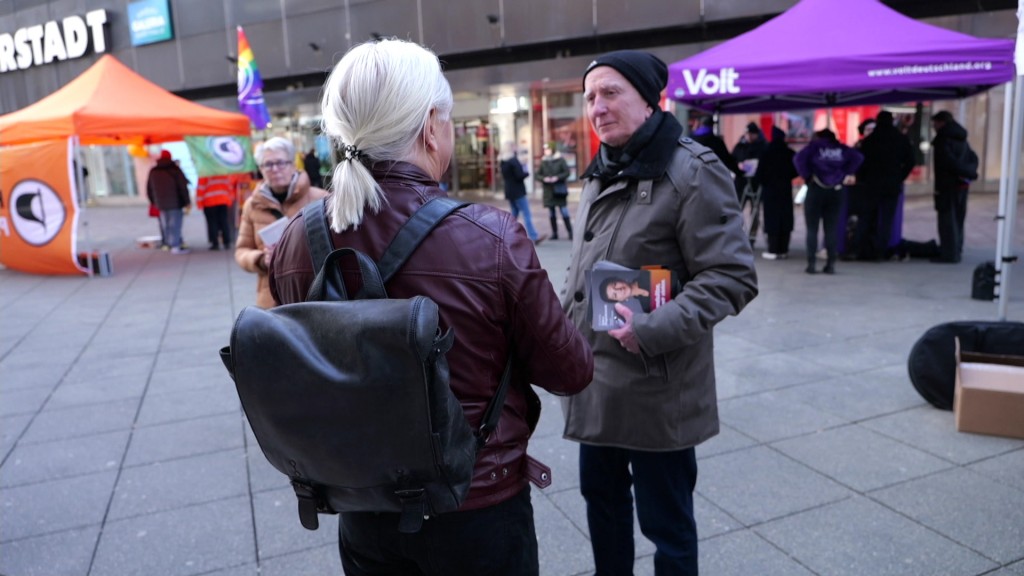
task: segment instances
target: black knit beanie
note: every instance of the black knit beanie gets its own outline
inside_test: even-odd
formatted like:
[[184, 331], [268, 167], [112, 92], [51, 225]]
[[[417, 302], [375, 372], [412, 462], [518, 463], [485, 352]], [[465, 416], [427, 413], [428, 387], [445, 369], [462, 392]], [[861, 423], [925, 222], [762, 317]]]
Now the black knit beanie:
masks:
[[588, 73], [599, 66], [610, 66], [625, 77], [637, 90], [643, 99], [654, 109], [659, 108], [660, 94], [667, 84], [668, 72], [666, 64], [654, 55], [646, 52], [633, 50], [621, 50], [602, 55], [590, 63], [585, 72], [583, 78], [584, 83]]

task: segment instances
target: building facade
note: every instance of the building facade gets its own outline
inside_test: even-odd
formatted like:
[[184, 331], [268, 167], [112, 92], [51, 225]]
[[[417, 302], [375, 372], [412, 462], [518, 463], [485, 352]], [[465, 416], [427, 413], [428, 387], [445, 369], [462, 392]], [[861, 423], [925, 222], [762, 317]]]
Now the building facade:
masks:
[[[330, 156], [324, 141], [317, 136], [320, 89], [333, 63], [353, 45], [376, 38], [395, 37], [417, 41], [437, 52], [444, 64], [455, 95], [456, 155], [449, 184], [454, 188], [501, 190], [497, 163], [502, 154], [517, 148], [523, 161], [536, 165], [543, 142], [556, 141], [576, 173], [582, 171], [597, 145], [583, 115], [581, 73], [594, 55], [619, 48], [643, 48], [672, 63], [752, 28], [794, 5], [797, 0], [677, 0], [673, 2], [603, 0], [222, 0], [0, 0], [0, 115], [36, 102], [74, 78], [107, 52], [157, 84], [188, 99], [227, 110], [236, 110], [237, 26], [243, 27], [263, 78], [273, 127], [254, 135], [257, 141], [270, 135], [290, 136], [303, 151], [316, 146], [322, 155]], [[949, 0], [886, 0], [896, 10], [940, 26], [979, 36], [1014, 37], [1016, 30], [1015, 2], [1004, 0], [966, 3]], [[983, 179], [997, 180], [1002, 112], [1002, 88], [997, 89], [962, 102], [927, 103], [916, 108], [919, 117], [941, 107], [962, 115], [983, 162]], [[93, 187], [98, 196], [134, 196], [133, 164], [123, 151], [93, 150], [87, 155]], [[721, 118], [722, 134], [731, 146], [751, 116]], [[827, 42], [827, 27], [843, 23], [823, 23], [822, 38]], [[905, 103], [901, 109], [914, 111], [916, 103]]]

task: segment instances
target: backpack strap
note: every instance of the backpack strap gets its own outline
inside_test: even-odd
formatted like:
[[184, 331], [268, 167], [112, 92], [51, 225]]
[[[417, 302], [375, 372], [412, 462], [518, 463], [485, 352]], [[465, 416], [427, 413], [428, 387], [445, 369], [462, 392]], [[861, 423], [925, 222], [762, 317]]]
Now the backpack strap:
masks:
[[437, 197], [429, 201], [418, 209], [403, 226], [389, 244], [377, 263], [382, 280], [386, 283], [404, 264], [419, 245], [440, 222], [454, 211], [469, 204], [445, 197]]
[[494, 395], [489, 402], [486, 408], [476, 437], [478, 449], [484, 446], [488, 442], [490, 435], [497, 426], [505, 400], [511, 378], [511, 374], [512, 360], [514, 355], [513, 348], [509, 345], [507, 361], [500, 380], [499, 385]]
[[312, 261], [313, 269], [315, 275], [319, 273], [327, 257], [334, 249], [326, 217], [325, 206], [325, 199], [321, 198], [306, 205], [303, 209], [303, 215], [309, 249]]

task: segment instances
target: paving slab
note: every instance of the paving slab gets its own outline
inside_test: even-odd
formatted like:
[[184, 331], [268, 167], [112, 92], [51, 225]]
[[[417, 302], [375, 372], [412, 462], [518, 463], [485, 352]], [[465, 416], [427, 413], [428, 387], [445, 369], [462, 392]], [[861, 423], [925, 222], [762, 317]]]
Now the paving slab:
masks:
[[[1024, 559], [1024, 491], [990, 480], [982, 475], [963, 468], [957, 468], [870, 493], [870, 497], [947, 537], [968, 547], [999, 563], [1007, 563]], [[949, 497], [954, 494], [965, 495], [961, 497]]]
[[861, 496], [857, 496], [762, 525], [753, 530], [814, 573], [835, 576], [933, 576], [939, 574], [969, 576], [983, 573], [998, 566], [995, 562], [928, 529], [901, 515]]
[[809, 468], [767, 447], [757, 446], [711, 457], [701, 460], [697, 492], [746, 526], [750, 526], [850, 497], [853, 492]]
[[753, 532], [743, 531], [717, 537], [700, 543], [699, 554], [702, 572], [719, 576], [747, 576], [755, 574], [759, 576], [811, 576], [815, 574]]
[[117, 473], [116, 469], [98, 473], [8, 488], [0, 492], [0, 508], [3, 517], [0, 523], [0, 542], [5, 542], [99, 524], [103, 521]]
[[123, 469], [115, 489], [108, 516], [111, 520], [115, 520], [220, 500], [248, 494], [246, 470], [243, 450], [235, 449], [196, 456], [168, 460]]
[[129, 436], [128, 430], [46, 442], [20, 445], [13, 451], [0, 472], [0, 489], [110, 470], [117, 470], [125, 451]]
[[953, 467], [952, 463], [856, 425], [849, 425], [773, 443], [772, 447], [834, 480], [859, 492], [864, 492], [916, 478]]
[[149, 514], [106, 523], [97, 548], [91, 574], [129, 575], [194, 576], [254, 561], [253, 525], [249, 500], [245, 496], [153, 514]]
[[11, 542], [0, 543], [0, 574], [12, 576], [77, 576], [88, 573], [100, 530], [100, 523], [83, 528], [63, 531], [42, 536], [27, 538]]

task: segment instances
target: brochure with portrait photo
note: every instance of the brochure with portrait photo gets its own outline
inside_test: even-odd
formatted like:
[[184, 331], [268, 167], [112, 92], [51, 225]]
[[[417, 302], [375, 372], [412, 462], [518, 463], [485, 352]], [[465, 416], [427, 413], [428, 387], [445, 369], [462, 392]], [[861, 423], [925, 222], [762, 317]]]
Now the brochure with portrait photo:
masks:
[[629, 268], [607, 261], [599, 261], [585, 274], [591, 303], [592, 328], [596, 331], [604, 331], [622, 327], [625, 323], [625, 319], [615, 311], [615, 304], [621, 303], [636, 313], [650, 312], [673, 298], [673, 276], [672, 271], [655, 266], [646, 266], [639, 270]]

